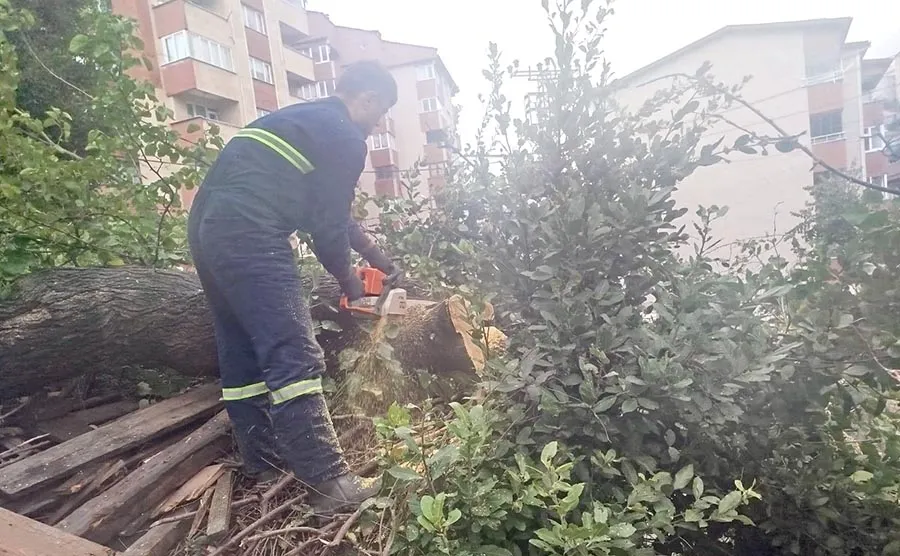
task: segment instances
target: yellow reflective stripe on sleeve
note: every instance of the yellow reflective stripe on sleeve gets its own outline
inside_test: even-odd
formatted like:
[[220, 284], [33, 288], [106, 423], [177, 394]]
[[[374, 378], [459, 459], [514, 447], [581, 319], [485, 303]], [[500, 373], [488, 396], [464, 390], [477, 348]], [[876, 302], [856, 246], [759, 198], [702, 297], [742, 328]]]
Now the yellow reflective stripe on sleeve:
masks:
[[319, 393], [323, 393], [321, 379], [317, 378], [315, 379], [305, 380], [294, 383], [272, 392], [271, 395], [273, 404], [280, 404], [301, 396]]
[[222, 401], [235, 401], [254, 397], [265, 394], [269, 392], [268, 388], [264, 382], [260, 382], [241, 387], [227, 388], [223, 388], [222, 393], [223, 391]]
[[278, 136], [268, 131], [255, 128], [245, 128], [235, 134], [234, 138], [244, 138], [253, 139], [268, 147], [284, 158], [304, 174], [312, 172], [315, 168], [310, 161], [300, 152]]

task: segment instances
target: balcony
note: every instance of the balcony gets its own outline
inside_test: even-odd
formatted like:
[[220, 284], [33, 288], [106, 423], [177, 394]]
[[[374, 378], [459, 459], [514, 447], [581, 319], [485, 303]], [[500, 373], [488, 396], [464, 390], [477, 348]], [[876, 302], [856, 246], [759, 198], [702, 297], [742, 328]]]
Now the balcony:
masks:
[[284, 25], [306, 36], [309, 36], [309, 28], [307, 10], [306, 12], [304, 0], [272, 0], [266, 3], [266, 7], [273, 13], [278, 21]]
[[181, 30], [189, 30], [216, 41], [222, 44], [228, 44], [232, 43], [231, 26], [223, 12], [223, 6], [219, 6], [216, 2], [208, 2], [204, 3], [197, 0], [172, 0], [154, 7], [153, 12], [158, 37], [163, 37]]
[[287, 72], [307, 81], [314, 80], [315, 70], [315, 65], [313, 59], [298, 51], [288, 47], [283, 47], [282, 52], [283, 62]]
[[235, 73], [194, 59], [188, 58], [165, 65], [161, 68], [165, 92], [170, 96], [176, 96], [188, 93], [198, 93], [202, 96], [210, 96], [214, 98], [236, 102], [240, 101], [240, 80]]
[[213, 126], [218, 127], [220, 136], [226, 144], [240, 129], [238, 126], [225, 122], [217, 120], [213, 121], [200, 117], [196, 117], [174, 122], [171, 125], [172, 129], [178, 133], [185, 140], [191, 142], [195, 142], [208, 133]]
[[381, 148], [383, 149], [371, 150], [370, 153], [371, 164], [373, 168], [389, 166], [399, 166], [399, 162], [398, 152], [392, 148]]

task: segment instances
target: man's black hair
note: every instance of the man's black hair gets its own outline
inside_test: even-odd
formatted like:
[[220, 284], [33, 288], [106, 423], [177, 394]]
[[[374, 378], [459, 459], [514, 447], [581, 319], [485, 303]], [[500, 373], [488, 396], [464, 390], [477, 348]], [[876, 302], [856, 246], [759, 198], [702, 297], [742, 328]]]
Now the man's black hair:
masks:
[[356, 62], [345, 68], [337, 83], [335, 93], [351, 98], [367, 92], [374, 91], [389, 106], [396, 104], [398, 95], [396, 82], [391, 74], [380, 62], [367, 60]]

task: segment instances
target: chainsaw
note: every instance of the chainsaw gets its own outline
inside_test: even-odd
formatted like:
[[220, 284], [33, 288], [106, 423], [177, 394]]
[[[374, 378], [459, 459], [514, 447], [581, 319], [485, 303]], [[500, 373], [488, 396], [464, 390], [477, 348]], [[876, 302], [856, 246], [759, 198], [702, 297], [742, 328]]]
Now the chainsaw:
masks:
[[376, 318], [391, 315], [405, 315], [407, 311], [407, 293], [405, 289], [395, 287], [395, 283], [388, 281], [385, 273], [373, 267], [359, 267], [355, 269], [364, 286], [364, 296], [358, 300], [349, 302], [345, 295], [340, 298], [340, 308], [357, 315]]

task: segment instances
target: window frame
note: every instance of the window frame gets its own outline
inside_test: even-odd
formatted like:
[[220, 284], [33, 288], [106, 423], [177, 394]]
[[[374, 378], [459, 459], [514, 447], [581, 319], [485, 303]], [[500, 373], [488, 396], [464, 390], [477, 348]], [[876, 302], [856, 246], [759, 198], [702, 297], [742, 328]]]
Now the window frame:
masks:
[[[199, 117], [210, 121], [214, 121], [218, 122], [222, 121], [220, 114], [219, 109], [206, 105], [193, 102], [188, 102], [186, 105], [186, 110], [190, 118], [194, 118]], [[199, 113], [202, 112], [198, 109], [202, 109], [203, 114]]]
[[[258, 81], [274, 85], [274, 71], [271, 63], [261, 59], [249, 56], [250, 73], [252, 78]], [[258, 76], [256, 69], [263, 69], [263, 77]], [[260, 68], [255, 67], [255, 64], [259, 64]]]
[[370, 136], [370, 146], [372, 151], [394, 149], [394, 143], [392, 135], [387, 132], [382, 132], [380, 133], [375, 133]]
[[426, 64], [421, 64], [416, 67], [416, 71], [417, 81], [426, 81], [430, 80], [435, 79], [437, 74], [434, 62]]
[[[810, 115], [810, 131], [811, 143], [816, 144], [840, 140], [844, 139], [845, 135], [843, 124], [843, 109], [837, 109]], [[829, 126], [824, 124], [833, 123], [826, 119], [836, 117], [838, 126]]]
[[[262, 12], [242, 3], [242, 8], [244, 20], [244, 25], [245, 27], [263, 35], [267, 37], [267, 30], [265, 18], [265, 14]], [[258, 28], [250, 23], [258, 23], [259, 27]]]
[[[883, 151], [887, 143], [884, 137], [884, 124], [878, 124], [880, 125], [865, 127], [863, 131], [864, 149], [865, 153], [879, 152]], [[875, 142], [880, 142], [880, 146], [873, 146]]]
[[[436, 112], [440, 111], [441, 107], [440, 99], [437, 96], [425, 98], [420, 100], [420, 104], [419, 108], [421, 113], [427, 113]], [[433, 109], [427, 109], [426, 102], [430, 106], [431, 104], [435, 105]]]
[[[187, 59], [192, 59], [232, 72], [234, 71], [233, 57], [231, 48], [207, 37], [185, 30], [181, 30], [165, 36], [160, 39], [162, 43], [163, 65]], [[170, 52], [170, 39], [175, 53]]]

